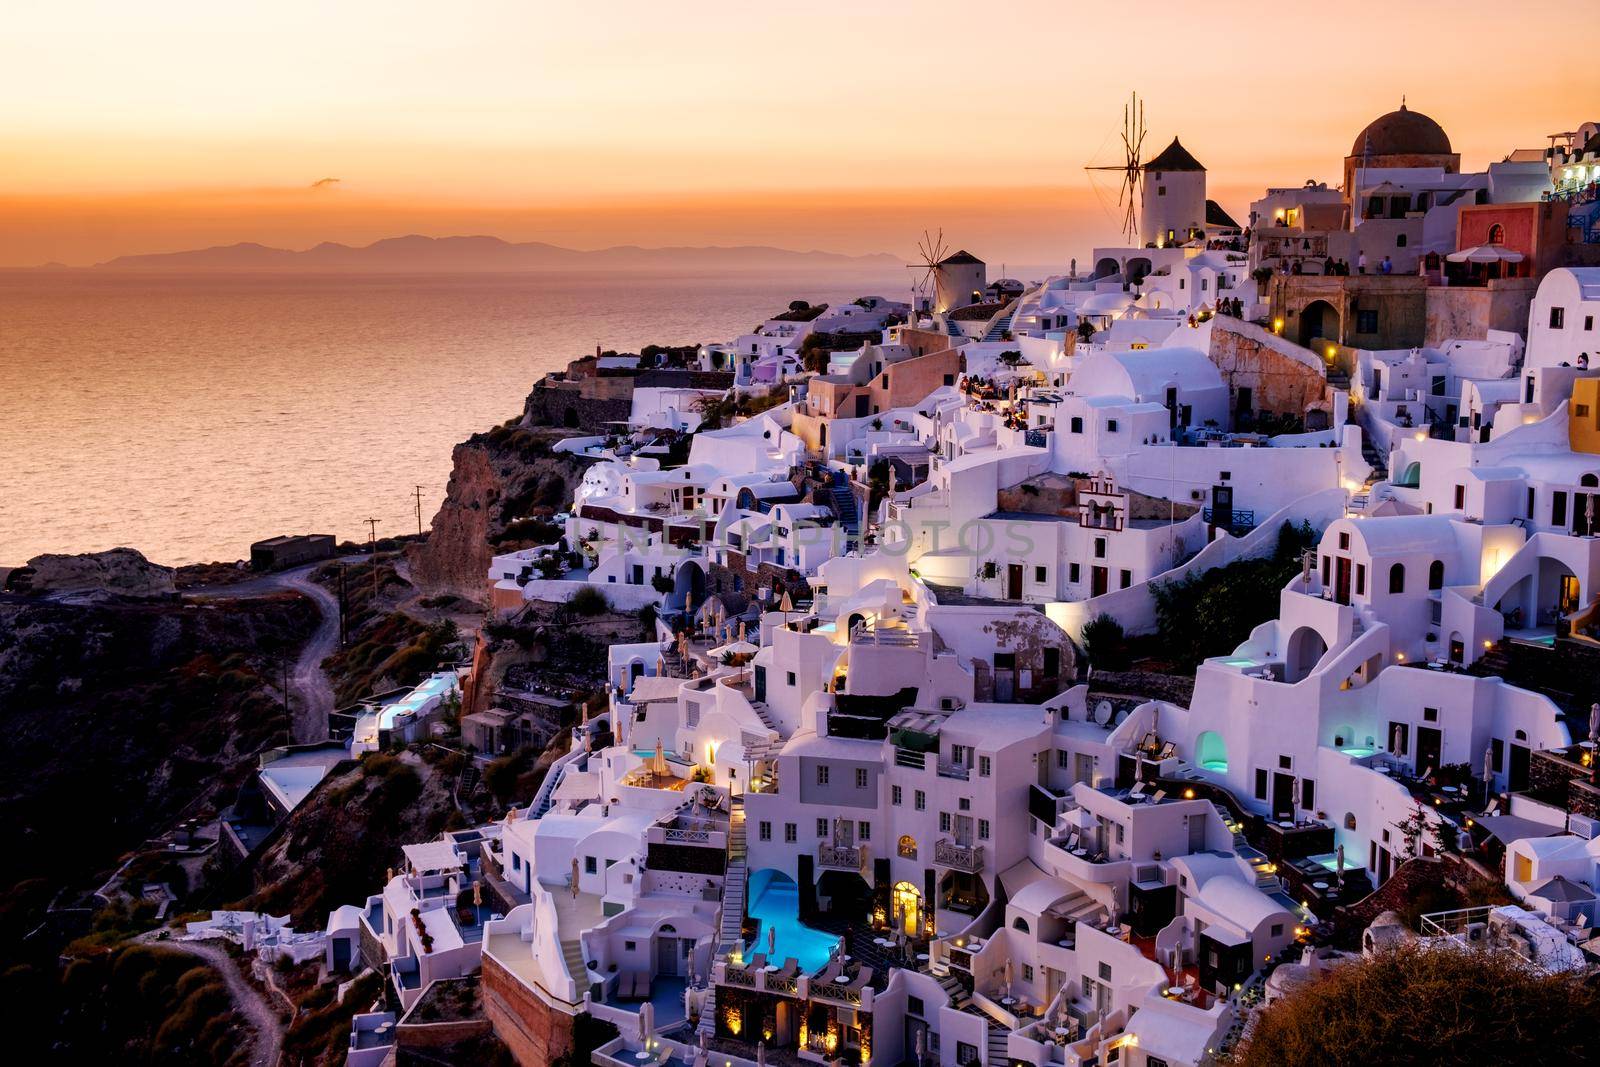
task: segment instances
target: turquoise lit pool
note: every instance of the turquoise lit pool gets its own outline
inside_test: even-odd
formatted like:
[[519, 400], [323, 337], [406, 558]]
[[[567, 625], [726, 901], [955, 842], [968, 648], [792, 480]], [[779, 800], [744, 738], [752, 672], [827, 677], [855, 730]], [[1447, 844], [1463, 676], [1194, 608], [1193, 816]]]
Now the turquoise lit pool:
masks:
[[[744, 949], [746, 960], [758, 953], [766, 953], [769, 963], [779, 967], [789, 957], [795, 958], [806, 973], [815, 973], [825, 965], [838, 943], [839, 938], [804, 925], [798, 918], [799, 904], [797, 884], [781, 873], [769, 868], [758, 871], [750, 876], [748, 914], [760, 922], [754, 941]], [[768, 929], [775, 931], [775, 948], [768, 949]]]
[[837, 632], [837, 622], [829, 622], [816, 626], [812, 632], [826, 634], [833, 634]]
[[1221, 759], [1203, 760], [1201, 766], [1207, 770], [1219, 773], [1226, 773], [1228, 769], [1228, 761]]
[[1231, 658], [1223, 661], [1224, 665], [1238, 669], [1246, 669], [1261, 665], [1256, 661], [1249, 658]]
[[[1317, 864], [1332, 873], [1339, 874], [1339, 869], [1336, 852], [1308, 857], [1309, 861]], [[1351, 861], [1351, 857], [1347, 851], [1344, 870], [1348, 872], [1359, 869], [1359, 865]]]
[[1375, 750], [1365, 747], [1348, 747], [1340, 750], [1345, 754], [1353, 758], [1364, 758], [1373, 755]]

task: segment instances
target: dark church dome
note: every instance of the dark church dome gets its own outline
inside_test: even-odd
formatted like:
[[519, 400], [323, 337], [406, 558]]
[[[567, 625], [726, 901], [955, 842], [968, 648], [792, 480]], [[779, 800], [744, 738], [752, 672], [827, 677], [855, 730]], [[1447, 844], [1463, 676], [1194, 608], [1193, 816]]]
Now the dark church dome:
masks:
[[1399, 109], [1384, 115], [1370, 123], [1356, 138], [1350, 153], [1352, 157], [1402, 155], [1450, 155], [1452, 151], [1449, 139], [1442, 127], [1428, 116], [1410, 110], [1403, 104]]

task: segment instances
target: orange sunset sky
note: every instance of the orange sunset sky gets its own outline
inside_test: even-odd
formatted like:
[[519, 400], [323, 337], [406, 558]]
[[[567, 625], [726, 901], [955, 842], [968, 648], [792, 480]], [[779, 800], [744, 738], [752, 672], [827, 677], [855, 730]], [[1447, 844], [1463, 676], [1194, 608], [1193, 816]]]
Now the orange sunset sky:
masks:
[[244, 240], [297, 248], [328, 240], [358, 243], [403, 233], [481, 233], [574, 246], [756, 243], [847, 252], [910, 252], [925, 226], [995, 262], [1055, 263], [1116, 235], [1115, 185], [1087, 178], [1084, 164], [1114, 162], [1124, 99], [1135, 88], [1146, 98], [1150, 155], [1176, 134], [1209, 168], [1212, 194], [1238, 216], [1265, 185], [1339, 179], [1341, 160], [1365, 122], [1407, 101], [1441, 122], [1470, 170], [1600, 115], [1600, 80], [1590, 62], [1557, 60], [1595, 26], [1596, 0], [1447, 0], [1176, 4], [1023, 0], [994, 6], [937, 2], [433, 2], [87, 2], [9, 3], [0, 37], [0, 265], [90, 264], [122, 253], [168, 251]]

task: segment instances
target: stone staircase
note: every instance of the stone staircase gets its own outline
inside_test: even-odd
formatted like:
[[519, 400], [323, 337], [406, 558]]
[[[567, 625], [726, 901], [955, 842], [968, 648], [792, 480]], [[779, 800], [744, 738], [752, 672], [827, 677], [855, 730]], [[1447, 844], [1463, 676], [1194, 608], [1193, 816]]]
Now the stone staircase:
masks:
[[562, 953], [569, 976], [573, 978], [581, 994], [589, 986], [587, 968], [582, 951], [581, 942], [577, 937], [561, 941]]
[[742, 928], [745, 906], [747, 868], [746, 861], [746, 832], [744, 808], [741, 799], [735, 798], [730, 817], [728, 844], [728, 862], [726, 867], [719, 935], [719, 955], [726, 955], [742, 946]]
[[952, 972], [935, 978], [950, 998], [950, 1006], [958, 1010], [965, 1010], [972, 1002], [970, 992], [962, 982]]
[[992, 320], [983, 338], [984, 342], [998, 342], [1002, 340], [1004, 334], [1010, 330], [1017, 308], [1018, 301], [1014, 300]]
[[1000, 1025], [991, 1023], [988, 1030], [985, 1062], [990, 1065], [1003, 1065], [1009, 1062], [1008, 1040], [1009, 1032], [1006, 1028]]
[[716, 986], [713, 982], [707, 987], [703, 1004], [696, 1031], [697, 1035], [703, 1035], [709, 1038], [715, 1036], [716, 1022]]
[[849, 488], [844, 473], [835, 470], [829, 490], [832, 506], [840, 524], [847, 532], [847, 547], [852, 547], [859, 542], [860, 530], [860, 520], [855, 499]]

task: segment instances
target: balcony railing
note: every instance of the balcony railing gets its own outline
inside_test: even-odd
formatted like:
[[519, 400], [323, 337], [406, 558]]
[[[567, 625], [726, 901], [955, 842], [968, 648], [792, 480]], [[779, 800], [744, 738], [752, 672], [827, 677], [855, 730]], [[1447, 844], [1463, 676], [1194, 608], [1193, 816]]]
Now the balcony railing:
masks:
[[970, 779], [970, 768], [963, 765], [945, 763], [941, 762], [938, 766], [937, 772], [940, 777], [955, 779], [964, 781]]
[[978, 872], [983, 868], [984, 850], [982, 845], [964, 846], [948, 839], [940, 839], [935, 846], [934, 861], [936, 865], [943, 866], [966, 872]]
[[862, 870], [864, 849], [860, 846], [840, 846], [821, 844], [818, 848], [818, 863], [822, 868], [858, 871]]

